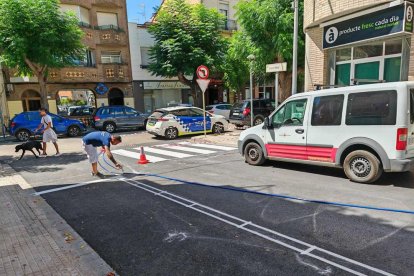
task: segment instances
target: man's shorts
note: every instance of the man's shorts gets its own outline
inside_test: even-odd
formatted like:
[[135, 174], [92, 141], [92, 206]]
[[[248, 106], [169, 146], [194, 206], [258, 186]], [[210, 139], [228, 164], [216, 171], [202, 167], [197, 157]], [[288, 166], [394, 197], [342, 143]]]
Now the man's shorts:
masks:
[[58, 141], [57, 136], [55, 132], [51, 129], [48, 130], [43, 133], [43, 140], [41, 141], [46, 142], [52, 142], [54, 143]]
[[83, 144], [83, 147], [85, 151], [86, 152], [90, 163], [96, 163], [98, 162], [98, 158], [99, 156], [97, 150], [94, 146], [90, 145], [87, 145]]

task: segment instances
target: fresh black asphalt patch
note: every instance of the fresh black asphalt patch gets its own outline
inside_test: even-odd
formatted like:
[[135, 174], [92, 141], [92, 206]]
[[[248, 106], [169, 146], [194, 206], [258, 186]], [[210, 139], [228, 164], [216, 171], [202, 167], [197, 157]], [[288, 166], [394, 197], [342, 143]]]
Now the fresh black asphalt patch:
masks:
[[[104, 182], [42, 195], [53, 208], [121, 275], [287, 275], [348, 275], [348, 273], [335, 267], [263, 239], [247, 232], [150, 193], [131, 186], [121, 181]], [[175, 182], [159, 185], [152, 179], [140, 181], [152, 186], [184, 197], [309, 243], [363, 263], [394, 274], [407, 275], [414, 270], [412, 245], [414, 241], [412, 233], [389, 226], [384, 222], [367, 217], [344, 215], [344, 208], [324, 206], [316, 204], [296, 202], [264, 196], [225, 190], [187, 185], [179, 185]], [[339, 262], [347, 267], [356, 268], [351, 263]], [[41, 190], [56, 188], [49, 186]]]

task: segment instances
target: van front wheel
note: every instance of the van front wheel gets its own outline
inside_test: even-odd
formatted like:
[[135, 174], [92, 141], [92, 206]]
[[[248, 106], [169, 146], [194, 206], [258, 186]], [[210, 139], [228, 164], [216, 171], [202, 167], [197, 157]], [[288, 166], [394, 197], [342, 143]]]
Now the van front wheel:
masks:
[[263, 165], [266, 160], [262, 149], [260, 145], [254, 142], [250, 142], [252, 143], [247, 144], [244, 151], [244, 154], [246, 162], [251, 165], [258, 166]]
[[346, 176], [352, 181], [362, 183], [373, 183], [381, 177], [383, 170], [381, 164], [379, 160], [375, 155], [370, 152], [363, 150], [357, 150], [348, 154], [345, 159], [343, 165]]

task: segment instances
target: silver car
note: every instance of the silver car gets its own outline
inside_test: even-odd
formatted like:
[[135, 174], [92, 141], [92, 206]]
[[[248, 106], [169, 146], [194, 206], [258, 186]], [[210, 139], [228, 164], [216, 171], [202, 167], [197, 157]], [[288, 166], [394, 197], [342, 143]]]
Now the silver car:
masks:
[[216, 105], [212, 105], [206, 106], [206, 111], [207, 111], [213, 114], [220, 115], [224, 116], [227, 120], [229, 120], [230, 112], [232, 105], [230, 104], [214, 104]]
[[110, 133], [114, 132], [118, 129], [132, 129], [145, 128], [148, 118], [148, 114], [141, 113], [130, 107], [126, 106], [105, 106], [97, 109], [93, 116], [93, 128], [100, 130], [104, 130]]

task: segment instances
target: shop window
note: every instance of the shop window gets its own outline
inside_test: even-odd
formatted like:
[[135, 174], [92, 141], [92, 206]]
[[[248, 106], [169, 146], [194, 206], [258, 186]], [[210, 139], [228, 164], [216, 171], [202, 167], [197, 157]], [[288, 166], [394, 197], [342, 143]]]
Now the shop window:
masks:
[[352, 54], [351, 56], [352, 50], [351, 48], [347, 48], [345, 49], [340, 49], [336, 51], [336, 62], [346, 61], [351, 60]]
[[359, 84], [363, 84], [372, 83], [378, 80], [379, 80], [379, 73], [380, 63], [379, 61], [377, 62], [371, 62], [355, 64], [355, 79], [358, 83]]
[[349, 63], [345, 63], [347, 64], [341, 64], [336, 66], [335, 77], [335, 84], [338, 85], [342, 86], [346, 86], [350, 84], [350, 72], [351, 64]]
[[354, 59], [359, 59], [373, 57], [382, 56], [383, 52], [383, 44], [382, 42], [378, 44], [365, 45], [354, 47]]
[[380, 92], [373, 92], [355, 93], [349, 94], [348, 99], [346, 121], [347, 125], [396, 125], [397, 96], [397, 91], [382, 91]]
[[402, 52], [402, 41], [401, 39], [397, 39], [399, 40], [387, 41], [385, 44], [385, 55], [401, 54]]
[[384, 61], [384, 80], [387, 82], [393, 82], [400, 81], [401, 77], [400, 75], [401, 63], [401, 57], [397, 57], [395, 58], [386, 58]]
[[342, 95], [336, 95], [332, 96], [317, 97], [314, 99], [311, 123], [314, 126], [330, 126], [341, 125], [341, 122], [343, 106], [344, 96]]

